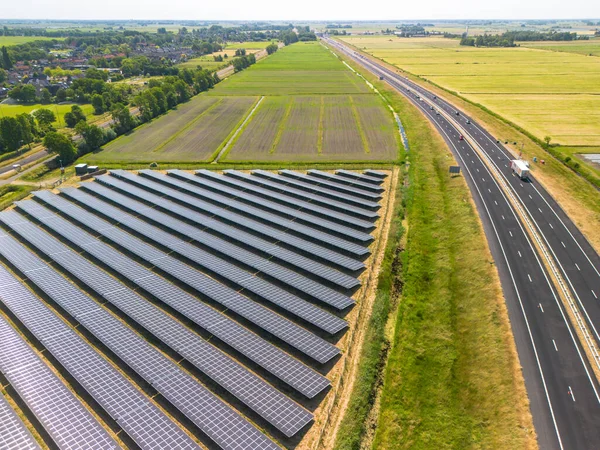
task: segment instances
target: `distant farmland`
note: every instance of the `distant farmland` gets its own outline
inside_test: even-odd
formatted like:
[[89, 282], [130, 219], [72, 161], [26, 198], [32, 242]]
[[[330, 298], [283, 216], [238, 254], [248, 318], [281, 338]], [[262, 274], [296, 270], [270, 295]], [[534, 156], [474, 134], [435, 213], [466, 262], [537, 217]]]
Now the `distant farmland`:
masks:
[[553, 142], [567, 145], [600, 146], [600, 58], [586, 55], [597, 54], [600, 47], [597, 41], [551, 42], [525, 42], [514, 48], [481, 48], [460, 46], [457, 40], [438, 37], [403, 39], [391, 39], [387, 36], [349, 36], [342, 39], [377, 57], [486, 107], [541, 139], [550, 135]]
[[[153, 162], [166, 163], [210, 162], [223, 149], [219, 162], [230, 163], [250, 163], [394, 161], [398, 159], [400, 145], [397, 127], [393, 116], [381, 98], [371, 90], [363, 80], [350, 70], [324, 46], [316, 42], [294, 44], [284, 48], [247, 69], [224, 80], [212, 90], [197, 97], [173, 111], [112, 142], [101, 151], [85, 157], [86, 162], [105, 165], [130, 163], [145, 164]], [[249, 115], [261, 97], [261, 104]], [[229, 146], [224, 147], [238, 129]]]

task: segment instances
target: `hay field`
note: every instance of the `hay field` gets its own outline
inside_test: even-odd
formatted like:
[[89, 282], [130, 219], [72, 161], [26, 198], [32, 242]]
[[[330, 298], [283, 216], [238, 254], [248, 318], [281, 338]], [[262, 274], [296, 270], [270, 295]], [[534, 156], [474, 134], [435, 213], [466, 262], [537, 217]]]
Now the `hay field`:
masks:
[[[553, 142], [565, 145], [600, 145], [600, 67], [600, 58], [587, 56], [578, 53], [535, 48], [535, 42], [515, 48], [479, 48], [458, 46], [458, 41], [439, 37], [403, 39], [386, 36], [348, 36], [344, 40], [387, 62], [433, 82], [489, 109], [527, 130], [541, 139], [545, 136], [551, 136]], [[599, 48], [597, 41], [577, 41], [578, 50], [587, 45], [592, 52]]]
[[178, 109], [160, 117], [117, 139], [98, 152], [84, 157], [85, 162], [98, 164], [123, 163], [180, 162], [199, 162], [209, 160], [227, 138], [239, 125], [257, 99], [256, 97], [216, 97], [199, 95], [186, 104], [180, 105]]

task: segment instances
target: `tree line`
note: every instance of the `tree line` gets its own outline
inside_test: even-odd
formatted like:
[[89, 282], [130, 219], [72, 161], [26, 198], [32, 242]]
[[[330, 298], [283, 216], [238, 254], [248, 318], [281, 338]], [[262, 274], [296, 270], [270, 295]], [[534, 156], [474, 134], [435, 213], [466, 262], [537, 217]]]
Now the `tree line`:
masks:
[[[562, 41], [585, 40], [590, 38], [587, 36], [578, 36], [577, 33], [552, 31], [548, 32], [528, 31], [510, 31], [497, 35], [491, 35], [485, 34], [474, 37], [470, 37], [463, 34], [459, 45], [467, 46], [484, 47], [517, 47], [516, 41]], [[445, 35], [445, 37], [454, 37], [451, 35]]]

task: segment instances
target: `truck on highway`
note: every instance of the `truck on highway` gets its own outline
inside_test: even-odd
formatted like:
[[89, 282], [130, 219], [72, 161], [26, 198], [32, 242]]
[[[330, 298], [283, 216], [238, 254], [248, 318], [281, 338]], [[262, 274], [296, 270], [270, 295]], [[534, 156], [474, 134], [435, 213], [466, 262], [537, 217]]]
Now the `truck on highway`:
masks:
[[510, 166], [513, 172], [517, 174], [522, 180], [524, 180], [528, 178], [529, 170], [530, 172], [529, 166], [525, 161], [521, 160], [511, 160], [511, 164]]

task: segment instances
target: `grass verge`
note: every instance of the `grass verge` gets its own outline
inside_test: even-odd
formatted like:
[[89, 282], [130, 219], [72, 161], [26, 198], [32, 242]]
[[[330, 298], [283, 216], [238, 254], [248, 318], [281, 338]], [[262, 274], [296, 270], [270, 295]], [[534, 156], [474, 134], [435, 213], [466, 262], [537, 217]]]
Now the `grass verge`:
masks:
[[16, 185], [11, 184], [0, 187], [0, 210], [3, 210], [9, 206], [14, 202], [22, 199], [27, 196], [30, 192], [37, 187], [32, 186], [22, 185]]

